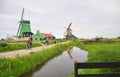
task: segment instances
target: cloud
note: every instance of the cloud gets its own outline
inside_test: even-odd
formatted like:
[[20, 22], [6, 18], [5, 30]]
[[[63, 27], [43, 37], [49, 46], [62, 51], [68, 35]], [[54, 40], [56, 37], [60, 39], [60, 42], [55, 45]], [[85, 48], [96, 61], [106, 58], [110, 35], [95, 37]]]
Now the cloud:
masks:
[[[25, 9], [24, 19], [27, 19], [31, 21], [31, 23], [32, 31], [35, 32], [39, 29], [40, 31], [45, 32], [51, 32], [57, 36], [58, 37], [62, 37], [65, 30], [64, 27], [65, 26], [67, 27], [70, 22], [71, 22], [74, 24], [72, 25], [73, 33], [79, 37], [94, 37], [98, 35], [103, 36], [111, 37], [115, 37], [120, 34], [119, 33], [120, 31], [117, 29], [120, 29], [119, 24], [120, 26], [120, 1], [118, 0], [33, 0], [11, 0], [13, 1], [7, 0], [3, 0], [2, 3], [2, 10], [0, 10], [0, 18], [2, 25], [7, 25], [6, 21], [7, 22], [12, 26], [11, 30], [13, 30], [12, 34], [14, 34], [18, 26], [14, 23], [19, 22], [22, 10], [23, 6]], [[8, 29], [4, 27], [5, 32]]]

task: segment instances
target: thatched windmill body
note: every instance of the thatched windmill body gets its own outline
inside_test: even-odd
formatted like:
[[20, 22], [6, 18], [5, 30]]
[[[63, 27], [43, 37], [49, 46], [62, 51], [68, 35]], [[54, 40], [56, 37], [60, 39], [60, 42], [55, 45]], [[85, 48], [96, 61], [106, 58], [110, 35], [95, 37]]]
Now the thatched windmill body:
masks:
[[19, 38], [22, 37], [28, 37], [32, 35], [33, 33], [31, 31], [30, 21], [29, 20], [25, 20], [23, 19], [24, 13], [24, 8], [23, 8], [20, 22], [18, 23], [20, 23], [19, 26], [17, 33], [17, 35]]

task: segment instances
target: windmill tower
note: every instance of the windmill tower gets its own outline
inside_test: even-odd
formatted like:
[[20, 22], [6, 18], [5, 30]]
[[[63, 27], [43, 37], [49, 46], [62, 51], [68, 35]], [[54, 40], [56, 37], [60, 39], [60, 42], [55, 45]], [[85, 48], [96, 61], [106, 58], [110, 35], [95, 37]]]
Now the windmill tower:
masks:
[[77, 37], [72, 34], [72, 29], [70, 28], [72, 24], [71, 22], [64, 33], [65, 39], [77, 39]]
[[31, 31], [30, 21], [29, 20], [25, 20], [23, 19], [24, 13], [24, 8], [23, 8], [20, 22], [18, 23], [20, 23], [19, 26], [17, 33], [17, 35], [19, 38], [24, 37], [28, 37], [32, 35], [33, 33]]

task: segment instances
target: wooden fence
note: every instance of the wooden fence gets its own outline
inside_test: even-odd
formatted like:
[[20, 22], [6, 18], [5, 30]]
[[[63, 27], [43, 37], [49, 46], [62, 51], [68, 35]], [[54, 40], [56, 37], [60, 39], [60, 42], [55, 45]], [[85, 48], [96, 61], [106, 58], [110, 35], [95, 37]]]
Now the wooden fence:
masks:
[[78, 63], [76, 60], [74, 64], [75, 73], [75, 77], [120, 77], [120, 71], [119, 73], [111, 74], [78, 74], [78, 69], [87, 69], [100, 68], [120, 68], [120, 62], [99, 62], [85, 63]]

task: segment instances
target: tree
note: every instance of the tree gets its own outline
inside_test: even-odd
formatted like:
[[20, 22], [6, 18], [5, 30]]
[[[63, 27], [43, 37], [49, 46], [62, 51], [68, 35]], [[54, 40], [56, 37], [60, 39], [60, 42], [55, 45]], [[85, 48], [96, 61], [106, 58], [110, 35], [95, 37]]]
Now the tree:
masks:
[[101, 42], [102, 41], [102, 37], [100, 37], [96, 36], [95, 41], [96, 42]]

